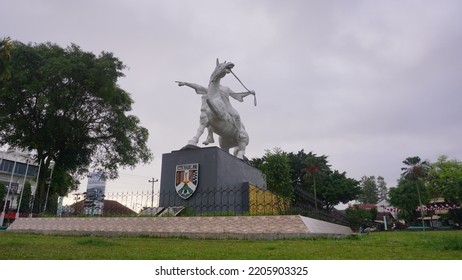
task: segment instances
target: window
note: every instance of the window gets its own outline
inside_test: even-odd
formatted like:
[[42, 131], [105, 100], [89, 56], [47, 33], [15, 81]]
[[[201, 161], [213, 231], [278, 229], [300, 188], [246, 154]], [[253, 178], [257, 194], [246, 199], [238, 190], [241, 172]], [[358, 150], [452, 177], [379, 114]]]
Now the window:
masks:
[[14, 162], [12, 161], [3, 159], [1, 163], [0, 164], [0, 171], [2, 172], [11, 173], [14, 165]]
[[[24, 176], [27, 169], [27, 176], [30, 177], [36, 177], [37, 175], [38, 170], [38, 166], [32, 165], [27, 165], [26, 163], [16, 162], [16, 165], [14, 175], [19, 176]], [[6, 160], [4, 158], [0, 164], [0, 172], [5, 173], [9, 173], [10, 175], [12, 171], [15, 163], [14, 161]]]

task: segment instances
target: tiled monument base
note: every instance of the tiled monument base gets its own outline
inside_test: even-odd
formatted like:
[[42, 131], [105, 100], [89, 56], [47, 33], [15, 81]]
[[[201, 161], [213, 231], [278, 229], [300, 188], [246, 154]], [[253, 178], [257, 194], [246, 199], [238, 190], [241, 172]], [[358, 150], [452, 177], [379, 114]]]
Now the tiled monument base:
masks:
[[6, 230], [12, 232], [27, 232], [51, 234], [73, 234], [78, 235], [82, 234], [105, 235], [144, 235], [164, 237], [172, 237], [176, 236], [196, 238], [213, 238], [270, 239], [306, 237], [323, 235], [330, 236], [343, 236], [353, 234], [352, 230], [347, 227], [297, 215], [289, 216], [244, 216], [210, 217], [152, 217], [118, 218], [19, 218]]

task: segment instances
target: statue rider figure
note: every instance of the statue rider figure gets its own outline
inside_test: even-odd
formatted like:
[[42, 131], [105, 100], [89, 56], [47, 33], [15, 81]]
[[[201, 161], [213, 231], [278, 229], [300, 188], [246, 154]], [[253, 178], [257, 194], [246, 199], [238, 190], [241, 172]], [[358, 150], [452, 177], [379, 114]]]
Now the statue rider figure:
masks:
[[[207, 88], [203, 86], [197, 84], [186, 82], [176, 81], [178, 84], [178, 86], [187, 86], [195, 90], [197, 94], [202, 96], [201, 108], [200, 121], [200, 126], [198, 129], [198, 134], [189, 141], [188, 144], [196, 145], [199, 139], [198, 138], [203, 132], [206, 127], [208, 130], [207, 138], [202, 144], [207, 145], [210, 143], [214, 143], [213, 133], [213, 129], [208, 124], [208, 118], [206, 112], [207, 102]], [[255, 91], [241, 92], [236, 93], [228, 87], [220, 85], [220, 93], [224, 96], [223, 101], [229, 103], [229, 96], [240, 102], [244, 102], [243, 98], [249, 95], [255, 95]], [[231, 106], [227, 106], [229, 114], [235, 119], [236, 123], [236, 127], [240, 128], [241, 126], [240, 116], [236, 109]]]

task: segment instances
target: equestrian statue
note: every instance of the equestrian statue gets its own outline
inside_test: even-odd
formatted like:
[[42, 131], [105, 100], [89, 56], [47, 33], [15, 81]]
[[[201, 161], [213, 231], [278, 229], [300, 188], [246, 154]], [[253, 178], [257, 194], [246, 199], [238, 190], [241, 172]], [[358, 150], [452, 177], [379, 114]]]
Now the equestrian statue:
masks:
[[[208, 129], [207, 139], [202, 144], [207, 145], [214, 142], [213, 133], [219, 134], [219, 142], [220, 148], [227, 152], [234, 147], [234, 156], [240, 159], [244, 159], [245, 149], [249, 142], [249, 137], [244, 125], [241, 120], [239, 113], [233, 107], [230, 102], [229, 96], [243, 103], [243, 98], [249, 95], [254, 95], [254, 102], [256, 106], [255, 92], [247, 89], [232, 71], [234, 64], [226, 61], [221, 64], [217, 58], [215, 70], [212, 73], [209, 84], [207, 88], [198, 84], [176, 81], [179, 86], [187, 86], [193, 88], [197, 94], [202, 95], [200, 122], [196, 135], [187, 144], [197, 146], [200, 137], [206, 128]], [[221, 85], [221, 79], [231, 72], [247, 91], [236, 93], [229, 88]]]

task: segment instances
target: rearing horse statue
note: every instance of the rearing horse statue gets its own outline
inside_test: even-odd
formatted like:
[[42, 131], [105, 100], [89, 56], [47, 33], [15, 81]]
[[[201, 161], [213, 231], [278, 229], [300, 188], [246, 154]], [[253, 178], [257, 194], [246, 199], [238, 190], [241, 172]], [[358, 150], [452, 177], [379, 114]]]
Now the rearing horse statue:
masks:
[[200, 125], [195, 136], [187, 143], [191, 145], [197, 145], [199, 138], [207, 127], [209, 131], [207, 140], [203, 142], [206, 145], [214, 142], [213, 137], [213, 133], [219, 134], [219, 144], [222, 149], [228, 152], [230, 148], [234, 148], [234, 155], [238, 158], [243, 159], [246, 147], [249, 142], [249, 137], [241, 120], [239, 114], [232, 106], [229, 100], [230, 96], [242, 102], [244, 97], [251, 94], [255, 96], [255, 92], [251, 91], [236, 93], [220, 84], [221, 79], [227, 75], [235, 65], [230, 62], [219, 63], [217, 58], [217, 65], [211, 76], [208, 88], [195, 84], [183, 82], [177, 82], [179, 86], [188, 86], [196, 90], [196, 93], [203, 95], [200, 120]]

